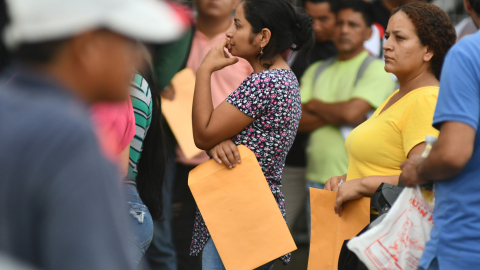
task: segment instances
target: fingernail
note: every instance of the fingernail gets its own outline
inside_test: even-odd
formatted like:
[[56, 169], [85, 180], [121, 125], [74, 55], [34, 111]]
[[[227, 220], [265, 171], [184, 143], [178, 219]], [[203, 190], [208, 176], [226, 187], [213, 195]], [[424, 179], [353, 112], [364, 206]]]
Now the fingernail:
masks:
[[233, 167], [231, 166], [227, 167], [230, 169]]
[[234, 164], [233, 167], [234, 169], [236, 166], [236, 164]]
[[239, 160], [237, 160], [238, 163], [242, 163], [241, 162], [240, 158]]

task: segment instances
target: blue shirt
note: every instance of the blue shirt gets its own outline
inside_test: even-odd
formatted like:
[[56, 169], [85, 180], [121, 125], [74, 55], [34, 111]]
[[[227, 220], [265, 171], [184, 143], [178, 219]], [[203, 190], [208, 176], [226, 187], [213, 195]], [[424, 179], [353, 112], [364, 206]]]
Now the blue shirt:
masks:
[[480, 31], [473, 35], [462, 39], [458, 44], [454, 45], [446, 57], [441, 76], [438, 100], [433, 122], [435, 128], [439, 128], [442, 123], [448, 121], [462, 122], [471, 126], [477, 131], [473, 155], [461, 173], [452, 179], [447, 181], [437, 182], [435, 188], [435, 199], [434, 220], [435, 224], [431, 232], [431, 239], [427, 244], [423, 256], [420, 261], [420, 266], [427, 269], [432, 260], [437, 257], [441, 269], [480, 269], [480, 134], [478, 130], [480, 118]]
[[111, 270], [127, 270], [134, 269], [128, 240], [127, 206], [121, 192], [119, 177], [116, 168], [102, 156], [90, 123], [88, 108], [81, 100], [46, 74], [23, 67], [3, 74], [0, 79], [0, 254], [5, 254], [40, 269], [59, 270], [82, 270], [86, 269]]

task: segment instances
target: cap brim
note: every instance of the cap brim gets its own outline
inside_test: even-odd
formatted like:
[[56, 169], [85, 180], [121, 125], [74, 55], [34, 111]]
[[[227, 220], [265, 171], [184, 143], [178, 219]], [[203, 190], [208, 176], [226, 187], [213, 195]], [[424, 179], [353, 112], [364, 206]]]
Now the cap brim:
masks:
[[137, 0], [133, 1], [128, 1], [120, 7], [118, 7], [105, 17], [105, 23], [107, 27], [123, 35], [146, 42], [153, 43], [163, 43], [172, 41], [178, 38], [183, 34], [186, 27], [174, 9], [167, 3], [161, 0]]

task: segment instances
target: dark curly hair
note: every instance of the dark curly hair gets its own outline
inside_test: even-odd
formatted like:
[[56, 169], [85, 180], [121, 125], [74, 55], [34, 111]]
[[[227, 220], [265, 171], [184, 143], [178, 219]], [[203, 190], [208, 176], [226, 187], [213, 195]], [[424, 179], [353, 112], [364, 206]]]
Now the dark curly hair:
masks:
[[392, 13], [392, 15], [401, 11], [407, 15], [415, 27], [416, 31], [421, 43], [433, 50], [434, 54], [431, 60], [431, 71], [439, 80], [444, 59], [448, 51], [456, 41], [456, 34], [455, 29], [448, 15], [440, 8], [432, 4], [420, 2], [406, 4], [396, 9]]

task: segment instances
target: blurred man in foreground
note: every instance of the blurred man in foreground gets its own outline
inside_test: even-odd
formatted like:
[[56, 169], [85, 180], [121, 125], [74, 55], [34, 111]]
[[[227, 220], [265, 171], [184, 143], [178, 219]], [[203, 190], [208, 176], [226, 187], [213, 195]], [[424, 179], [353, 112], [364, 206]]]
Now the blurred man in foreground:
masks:
[[99, 101], [119, 101], [127, 99], [133, 70], [139, 60], [135, 39], [151, 42], [169, 41], [180, 35], [181, 23], [166, 3], [142, 0], [6, 0], [10, 21], [4, 30], [4, 42], [12, 54], [14, 63], [0, 75], [0, 197], [0, 252], [41, 269], [93, 269], [112, 270], [133, 269], [132, 253], [127, 249], [128, 233], [124, 200], [121, 195], [119, 175], [116, 168], [101, 155], [89, 118], [88, 104]]

